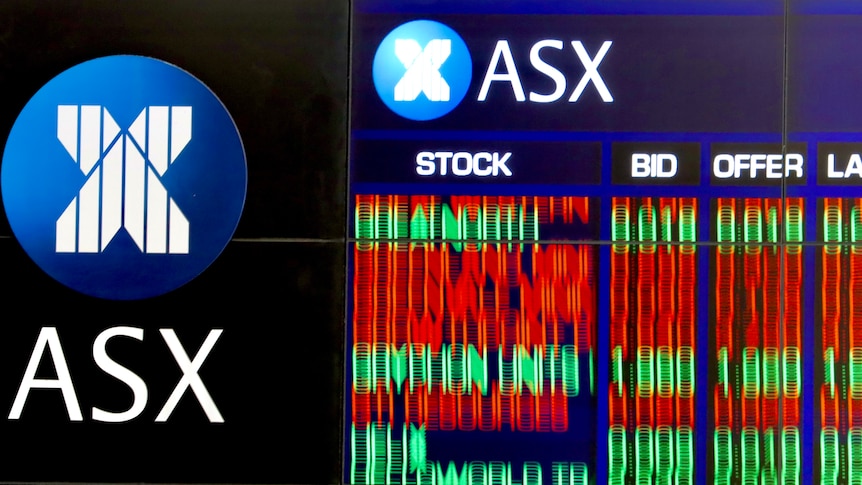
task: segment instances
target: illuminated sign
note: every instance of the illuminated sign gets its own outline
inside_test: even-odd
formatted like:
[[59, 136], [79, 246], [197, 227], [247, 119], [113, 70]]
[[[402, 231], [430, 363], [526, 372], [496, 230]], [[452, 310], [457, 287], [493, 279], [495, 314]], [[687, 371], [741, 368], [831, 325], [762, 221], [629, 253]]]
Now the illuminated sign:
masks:
[[245, 155], [237, 129], [221, 102], [205, 85], [183, 70], [155, 59], [135, 56], [111, 56], [85, 62], [58, 75], [35, 94], [18, 117], [7, 142], [0, 174], [5, 211], [17, 239], [39, 267], [63, 284], [87, 295], [122, 300], [147, 298], [169, 292], [195, 278], [216, 259], [232, 236], [244, 206], [246, 183]]
[[[337, 363], [343, 342], [344, 231], [345, 143], [350, 5], [318, 2], [233, 3], [199, 6], [183, 0], [162, 5], [113, 5], [99, 1], [67, 8], [34, 9], [22, 3], [6, 3], [0, 10], [15, 26], [3, 34], [0, 74], [3, 96], [0, 180], [0, 268], [4, 277], [0, 382], [0, 431], [10, 443], [0, 482], [159, 483], [337, 483], [339, 475], [341, 371]], [[290, 451], [262, 436], [268, 434], [301, 445]]]
[[[862, 145], [856, 63], [846, 55], [858, 41], [862, 10], [834, 2], [623, 2], [563, 1], [472, 4], [362, 0], [354, 8], [350, 175], [352, 245], [349, 258], [345, 417], [345, 481], [364, 484], [441, 482], [526, 484], [579, 483], [841, 483], [858, 478], [859, 438], [856, 322], [858, 256], [862, 235]], [[457, 108], [420, 126], [388, 112], [370, 90], [371, 53], [385, 33], [416, 18], [445, 23], [463, 39], [473, 59], [473, 82]], [[837, 64], [853, 73], [835, 74]]]
[[[84, 421], [76, 390], [60, 340], [58, 330], [54, 327], [43, 327], [39, 334], [8, 416], [8, 420], [20, 420], [27, 399], [33, 389], [56, 389], [60, 391], [70, 421]], [[174, 329], [163, 328], [158, 330], [183, 375], [155, 418], [155, 422], [166, 422], [187, 390], [191, 390], [211, 423], [223, 423], [224, 419], [198, 374], [199, 370], [222, 333], [221, 329], [212, 329], [201, 347], [191, 359], [180, 342]], [[143, 329], [132, 327], [112, 327], [100, 333], [93, 342], [92, 353], [95, 363], [101, 370], [120, 381], [132, 391], [133, 400], [128, 409], [118, 412], [92, 407], [90, 418], [94, 421], [116, 423], [127, 422], [137, 418], [144, 410], [148, 403], [148, 387], [142, 378], [110, 357], [107, 352], [107, 343], [111, 338], [126, 337], [141, 341], [145, 338]], [[47, 351], [56, 373], [56, 379], [37, 378], [36, 373]]]
[[[466, 43], [453, 29], [439, 22], [428, 20], [414, 20], [397, 27], [382, 40], [374, 57], [373, 79], [376, 90], [381, 100], [394, 112], [405, 118], [421, 121], [436, 119], [450, 112], [463, 100], [469, 89], [473, 70], [472, 58]], [[568, 83], [566, 74], [549, 62], [542, 55], [543, 48], [562, 51], [567, 44], [578, 60], [582, 75], [566, 100], [570, 103], [578, 102], [588, 85], [592, 84], [603, 102], [611, 104], [614, 100], [598, 69], [614, 42], [604, 41], [593, 56], [588, 52], [582, 41], [574, 40], [566, 43], [558, 39], [545, 39], [535, 42], [529, 49], [529, 66], [548, 79], [538, 82], [545, 85], [547, 80], [553, 81], [553, 92], [545, 93], [530, 90], [528, 97], [525, 93], [524, 83], [508, 40], [502, 39], [497, 41], [488, 62], [476, 99], [479, 103], [487, 101], [495, 83], [506, 84], [516, 102], [552, 103], [561, 99], [566, 92]], [[496, 88], [497, 93], [505, 88]]]

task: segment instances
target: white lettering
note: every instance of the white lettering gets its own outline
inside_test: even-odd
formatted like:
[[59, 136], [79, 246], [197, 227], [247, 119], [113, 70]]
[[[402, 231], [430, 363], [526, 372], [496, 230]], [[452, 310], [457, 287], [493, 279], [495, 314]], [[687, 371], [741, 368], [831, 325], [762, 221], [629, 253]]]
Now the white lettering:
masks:
[[[481, 102], [485, 101], [492, 82], [497, 81], [508, 81], [512, 88], [516, 101], [521, 102], [525, 101], [526, 97], [515, 64], [508, 42], [500, 39], [497, 43], [484, 78], [477, 100]], [[497, 67], [501, 57], [504, 62], [506, 71], [503, 73], [497, 73]]]
[[676, 175], [678, 171], [678, 160], [675, 154], [658, 154], [636, 153], [632, 155], [632, 178], [670, 178]]
[[733, 177], [734, 168], [734, 159], [732, 155], [726, 154], [721, 154], [714, 157], [713, 168], [713, 172], [715, 177], [723, 179]]
[[834, 154], [830, 153], [827, 157], [827, 178], [844, 178], [844, 172], [836, 170], [834, 169], [835, 158]]
[[835, 167], [835, 155], [831, 153], [827, 155], [827, 178], [850, 178], [854, 176], [862, 178], [862, 158], [860, 158], [860, 154], [855, 153], [850, 156], [844, 171], [838, 170]]
[[507, 165], [512, 153], [506, 152], [502, 154], [498, 152], [480, 152], [473, 154], [469, 152], [459, 152], [443, 151], [435, 152], [423, 151], [416, 154], [416, 173], [421, 176], [431, 176], [438, 172], [440, 176], [445, 176], [451, 171], [454, 176], [463, 177], [473, 175], [480, 177], [497, 176], [501, 174], [507, 177], [512, 177], [512, 172]]
[[507, 162], [511, 156], [511, 152], [506, 152], [501, 159], [499, 153], [495, 152], [493, 155], [493, 175], [496, 176], [502, 171], [507, 177], [511, 177], [512, 173], [506, 165]]
[[803, 165], [804, 159], [803, 155], [791, 153], [785, 156], [785, 177], [789, 178], [791, 172], [795, 174], [795, 177], [801, 179], [803, 176]]
[[[43, 327], [38, 337], [8, 417], [9, 420], [19, 420], [23, 407], [31, 389], [60, 389], [63, 397], [67, 412], [71, 421], [82, 421], [83, 418], [59, 338], [55, 327]], [[47, 347], [57, 375], [57, 379], [37, 379], [35, 375]]]
[[[767, 154], [752, 154], [750, 158], [751, 164], [751, 174], [752, 178], [756, 178], [758, 170], [766, 170], [766, 164]], [[767, 172], [767, 178], [770, 178], [770, 174]]]
[[[656, 177], [663, 178], [670, 178], [675, 176], [678, 171], [678, 160], [675, 154], [656, 154], [656, 161], [655, 165], [656, 169]], [[669, 165], [666, 165], [665, 162], [669, 162]]]
[[442, 175], [447, 175], [447, 165], [448, 167], [447, 161], [453, 156], [453, 152], [436, 152], [435, 155], [436, 158], [440, 159], [440, 168], [441, 166], [440, 173]]
[[[477, 99], [480, 103], [486, 101], [492, 82], [500, 81], [509, 83], [516, 101], [523, 102], [527, 99], [508, 40], [498, 40], [488, 65]], [[613, 43], [612, 41], [604, 41], [595, 56], [591, 57], [581, 41], [570, 41], [573, 48], [585, 71], [569, 97], [568, 102], [577, 102], [589, 84], [593, 84], [604, 103], [612, 103], [614, 99], [598, 69]], [[561, 40], [545, 39], [535, 43], [530, 49], [530, 63], [535, 70], [551, 79], [555, 83], [553, 92], [546, 94], [530, 91], [529, 102], [548, 103], [558, 101], [564, 94], [567, 84], [566, 76], [560, 70], [546, 62], [541, 56], [542, 49], [549, 48], [562, 50], [564, 45]], [[503, 70], [500, 70], [501, 59], [503, 64]]]
[[[479, 176], [488, 176], [493, 174], [496, 175], [494, 166], [492, 162], [493, 159], [491, 154], [487, 152], [480, 152], [473, 156], [472, 164], [473, 168], [472, 172]], [[485, 162], [485, 168], [480, 168], [480, 162]]]
[[133, 394], [133, 401], [131, 407], [123, 412], [108, 412], [95, 407], [92, 408], [92, 420], [106, 422], [126, 422], [139, 416], [146, 406], [148, 398], [148, 392], [146, 384], [140, 377], [124, 367], [118, 364], [107, 355], [106, 347], [108, 340], [116, 336], [124, 336], [143, 341], [143, 330], [139, 328], [127, 327], [112, 327], [99, 334], [93, 344], [93, 356], [97, 366], [113, 377], [121, 381], [131, 389]]
[[780, 154], [769, 154], [766, 159], [767, 167], [767, 178], [780, 178], [782, 166], [781, 161], [782, 158]]
[[734, 178], [740, 178], [743, 170], [750, 167], [749, 161], [751, 156], [750, 154], [736, 154], [734, 157]]
[[219, 329], [212, 329], [193, 359], [189, 358], [173, 329], [159, 329], [160, 333], [168, 346], [176, 362], [184, 374], [156, 418], [155, 422], [163, 422], [168, 419], [187, 388], [191, 388], [208, 418], [210, 422], [223, 424], [224, 420], [201, 379], [197, 373], [223, 331]]
[[611, 94], [597, 70], [599, 65], [612, 45], [612, 41], [605, 41], [596, 56], [591, 59], [588, 54], [581, 41], [572, 41], [572, 45], [578, 57], [586, 70], [580, 81], [569, 99], [569, 102], [576, 102], [579, 98], [590, 81], [592, 81], [604, 102], [607, 103], [613, 102], [613, 98]]
[[643, 153], [637, 153], [632, 155], [632, 165], [631, 176], [634, 178], [643, 178], [651, 176], [651, 170], [650, 155]]
[[558, 101], [563, 96], [566, 86], [566, 79], [563, 73], [543, 61], [540, 56], [540, 50], [547, 47], [559, 50], [563, 50], [563, 42], [559, 40], [542, 40], [533, 45], [530, 54], [531, 63], [536, 70], [546, 75], [554, 81], [555, 89], [551, 94], [544, 95], [531, 91], [529, 95], [530, 102], [546, 103]]
[[416, 161], [417, 165], [416, 170], [417, 174], [421, 176], [426, 176], [433, 175], [435, 168], [435, 157], [434, 153], [430, 152], [420, 152], [417, 156]]
[[800, 179], [804, 177], [804, 158], [802, 154], [794, 153], [789, 153], [783, 156], [778, 154], [750, 154], [739, 153], [735, 154], [719, 154], [714, 157], [713, 164], [713, 173], [716, 178], [724, 179], [729, 178], [767, 179], [788, 178], [796, 178]]
[[[471, 175], [473, 172], [473, 158], [470, 153], [458, 152], [452, 157], [452, 171], [454, 175], [461, 177]], [[459, 162], [458, 161], [463, 161], [463, 168]]]
[[858, 177], [862, 177], [862, 161], [859, 154], [853, 154], [850, 158], [847, 169], [845, 172], [845, 178], [849, 178], [851, 175], [855, 175]]

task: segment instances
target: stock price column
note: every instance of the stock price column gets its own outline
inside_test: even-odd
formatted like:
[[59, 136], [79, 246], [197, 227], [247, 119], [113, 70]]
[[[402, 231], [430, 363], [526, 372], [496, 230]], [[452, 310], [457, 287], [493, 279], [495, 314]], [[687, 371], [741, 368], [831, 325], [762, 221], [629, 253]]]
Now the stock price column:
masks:
[[821, 330], [814, 333], [815, 413], [818, 419], [814, 457], [820, 483], [859, 483], [862, 479], [862, 311], [862, 193], [858, 187], [862, 179], [862, 142], [816, 141], [826, 139], [836, 140], [840, 137], [819, 134], [812, 142], [812, 157], [816, 157], [816, 183], [802, 189], [817, 212], [816, 229], [817, 246], [810, 249], [817, 253], [815, 288], [817, 292], [815, 326]]
[[802, 311], [804, 204], [802, 198], [782, 197], [782, 186], [805, 184], [807, 171], [805, 146], [800, 144], [738, 143], [713, 143], [711, 147], [711, 184], [720, 195], [711, 200], [711, 223], [716, 245], [711, 254], [711, 327], [710, 382], [712, 390], [711, 410], [713, 427], [711, 449], [714, 483], [748, 483], [753, 481], [799, 483], [802, 470], [801, 401], [802, 361]]
[[[598, 205], [593, 197], [569, 195], [534, 195], [536, 191], [519, 186], [504, 190], [479, 187], [474, 179], [457, 179], [458, 163], [469, 153], [489, 153], [488, 160], [505, 160], [513, 183], [561, 182], [560, 164], [572, 167], [562, 181], [597, 184], [601, 149], [597, 143], [461, 142], [451, 155], [435, 146], [440, 142], [419, 140], [385, 141], [354, 140], [354, 158], [378, 162], [377, 168], [392, 160], [406, 169], [372, 173], [357, 167], [354, 171], [353, 224], [356, 237], [351, 259], [350, 386], [349, 477], [350, 483], [433, 483], [462, 477], [482, 483], [541, 483], [549, 478], [574, 483], [588, 483], [593, 469], [591, 444], [595, 435], [597, 252], [595, 246], [568, 242], [598, 239]], [[412, 184], [424, 160], [448, 164], [445, 173], [420, 185]]]
[[806, 307], [813, 310], [806, 313], [808, 352], [804, 374], [806, 378], [806, 396], [812, 397], [805, 407], [805, 429], [810, 430], [805, 458], [810, 464], [810, 483], [822, 485], [862, 484], [862, 158], [862, 100], [859, 95], [862, 66], [855, 48], [862, 40], [862, 6], [857, 2], [795, 0], [788, 3], [788, 139], [793, 142], [807, 143], [807, 156], [812, 161], [811, 176], [805, 186], [788, 186], [787, 196], [804, 198], [807, 211], [806, 233], [813, 242], [804, 254], [806, 264], [814, 273], [805, 277]]
[[695, 483], [695, 413], [698, 267], [696, 243], [698, 239], [698, 199], [694, 197], [673, 197], [649, 195], [670, 192], [669, 188], [698, 185], [700, 177], [700, 143], [658, 143], [614, 142], [612, 146], [612, 182], [621, 194], [626, 192], [625, 186], [646, 189], [645, 196], [612, 196], [610, 271], [610, 379], [608, 389], [609, 423], [608, 439], [609, 479], [610, 483]]

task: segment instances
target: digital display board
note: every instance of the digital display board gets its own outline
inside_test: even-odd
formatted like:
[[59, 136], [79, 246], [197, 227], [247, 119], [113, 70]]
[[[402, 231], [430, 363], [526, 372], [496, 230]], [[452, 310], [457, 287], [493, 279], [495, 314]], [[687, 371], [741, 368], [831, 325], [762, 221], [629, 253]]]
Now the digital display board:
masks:
[[344, 482], [356, 484], [409, 483], [575, 484], [696, 483], [854, 483], [862, 474], [862, 351], [856, 343], [862, 198], [862, 68], [855, 47], [862, 39], [862, 4], [827, 1], [711, 1], [705, 2], [543, 1], [486, 2], [359, 0], [353, 3], [349, 177], [349, 231], [345, 373]]

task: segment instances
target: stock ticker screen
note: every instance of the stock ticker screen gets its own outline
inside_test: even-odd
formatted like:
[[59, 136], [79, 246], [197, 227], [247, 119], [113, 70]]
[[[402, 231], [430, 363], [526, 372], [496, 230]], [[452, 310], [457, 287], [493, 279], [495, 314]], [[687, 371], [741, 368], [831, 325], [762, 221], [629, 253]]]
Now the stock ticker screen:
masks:
[[862, 59], [862, 2], [808, 1], [485, 1], [357, 0], [353, 3], [350, 138], [350, 194], [344, 442], [344, 481], [353, 484], [611, 484], [862, 483]]

